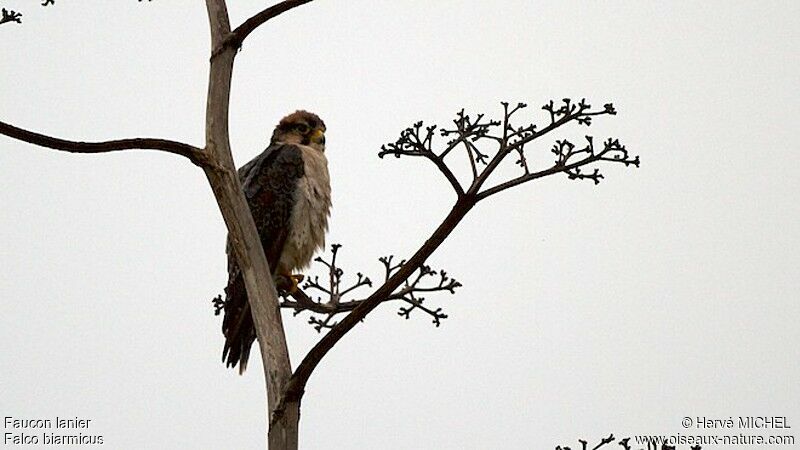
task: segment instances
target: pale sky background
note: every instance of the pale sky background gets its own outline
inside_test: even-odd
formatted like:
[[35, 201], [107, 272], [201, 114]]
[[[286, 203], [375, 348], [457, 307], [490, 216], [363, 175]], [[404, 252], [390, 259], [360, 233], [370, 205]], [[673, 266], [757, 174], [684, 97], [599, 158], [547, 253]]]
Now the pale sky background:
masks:
[[[318, 0], [270, 22], [248, 38], [235, 68], [231, 108], [231, 137], [237, 164], [241, 165], [265, 148], [274, 124], [297, 107], [313, 110], [326, 120], [334, 202], [329, 242], [341, 242], [343, 267], [380, 278], [379, 256], [391, 253], [406, 257], [425, 240], [454, 200], [444, 179], [423, 159], [377, 159], [379, 148], [416, 120], [447, 125], [461, 107], [499, 117], [503, 100], [531, 104], [520, 117], [543, 120], [539, 107], [551, 98], [584, 97], [597, 106], [613, 100], [620, 115], [599, 119], [590, 129], [573, 126], [538, 144], [545, 153], [556, 138], [617, 137], [643, 159], [639, 170], [608, 166], [600, 186], [553, 177], [505, 192], [474, 210], [429, 262], [446, 269], [466, 285], [456, 294], [429, 299], [450, 315], [438, 329], [419, 313], [407, 321], [396, 315], [397, 305], [384, 305], [339, 343], [313, 374], [302, 404], [301, 449], [549, 449], [609, 435], [690, 433], [679, 424], [683, 417], [786, 416], [795, 433], [800, 426], [800, 226], [797, 121], [800, 116], [800, 3], [795, 1], [611, 2]], [[264, 382], [257, 356], [244, 377], [221, 365], [222, 334], [210, 302], [225, 286], [224, 225], [202, 172], [182, 158], [157, 152], [130, 152], [100, 156], [63, 154], [0, 137], [0, 308], [0, 415], [30, 418], [77, 416], [93, 419], [89, 434], [103, 434], [106, 448], [264, 448]], [[203, 1], [64, 1], [45, 9], [28, 0], [0, 0], [0, 6], [23, 11], [24, 24], [1, 25], [0, 120], [56, 136], [84, 141], [143, 136], [171, 138], [202, 146], [209, 38]], [[294, 365], [320, 336], [301, 318], [285, 317]], [[240, 0], [230, 6], [234, 25], [266, 6], [265, 2]]]

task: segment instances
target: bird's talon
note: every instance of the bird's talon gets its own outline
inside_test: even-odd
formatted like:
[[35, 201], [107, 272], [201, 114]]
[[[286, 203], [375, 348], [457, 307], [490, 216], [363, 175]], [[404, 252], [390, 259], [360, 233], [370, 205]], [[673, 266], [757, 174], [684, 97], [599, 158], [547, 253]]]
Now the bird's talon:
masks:
[[284, 274], [277, 277], [276, 282], [276, 287], [280, 290], [284, 291], [290, 295], [296, 293], [299, 289], [299, 284], [305, 279], [304, 275], [300, 274]]
[[300, 274], [292, 274], [294, 275], [289, 275], [289, 280], [291, 280], [291, 286], [288, 293], [292, 294], [298, 291], [299, 287], [299, 284], [305, 279], [304, 275]]

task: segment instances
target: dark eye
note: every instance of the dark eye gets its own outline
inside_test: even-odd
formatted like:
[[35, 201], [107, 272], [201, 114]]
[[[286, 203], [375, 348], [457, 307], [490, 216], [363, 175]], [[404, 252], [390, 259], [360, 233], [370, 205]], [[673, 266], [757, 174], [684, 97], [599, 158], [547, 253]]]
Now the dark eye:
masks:
[[298, 124], [296, 127], [297, 131], [302, 134], [306, 134], [309, 130], [309, 126], [305, 124]]

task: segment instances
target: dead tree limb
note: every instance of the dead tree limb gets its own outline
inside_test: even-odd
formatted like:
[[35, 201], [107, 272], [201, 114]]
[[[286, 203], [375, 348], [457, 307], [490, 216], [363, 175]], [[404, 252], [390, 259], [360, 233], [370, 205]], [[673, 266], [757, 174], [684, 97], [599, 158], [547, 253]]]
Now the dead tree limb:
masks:
[[32, 144], [52, 149], [74, 153], [84, 153], [88, 154], [105, 153], [126, 150], [158, 150], [175, 154], [186, 157], [194, 164], [201, 167], [214, 167], [213, 162], [203, 150], [184, 143], [164, 139], [148, 138], [133, 138], [99, 142], [81, 142], [62, 139], [23, 129], [0, 121], [0, 134], [8, 136]]
[[218, 54], [227, 49], [233, 49], [237, 51], [241, 48], [245, 39], [260, 26], [275, 17], [296, 7], [309, 3], [314, 0], [286, 0], [269, 7], [256, 14], [248, 19], [235, 29], [227, 34], [212, 50], [212, 60]]
[[[340, 268], [336, 260], [341, 244], [333, 244], [331, 248], [331, 256], [330, 261], [318, 256], [315, 261], [324, 265], [328, 270], [327, 282], [321, 281], [319, 276], [307, 278], [303, 288], [291, 293], [281, 293], [282, 297], [281, 308], [293, 309], [295, 317], [304, 312], [311, 312], [308, 322], [318, 333], [331, 328], [338, 323], [333, 320], [340, 315], [352, 311], [366, 300], [364, 299], [342, 301], [347, 297], [364, 288], [373, 286], [372, 280], [360, 272], [356, 274], [357, 280], [343, 288], [344, 269]], [[438, 327], [443, 319], [448, 317], [441, 308], [431, 309], [425, 301], [427, 295], [439, 292], [454, 294], [456, 289], [463, 285], [443, 270], [435, 270], [424, 264], [394, 292], [385, 298], [383, 302], [397, 301], [406, 305], [399, 308], [398, 315], [409, 320], [413, 311], [417, 310], [431, 317], [434, 325]], [[384, 281], [388, 279], [405, 264], [405, 260], [395, 263], [394, 256], [378, 258], [384, 267], [385, 274]], [[219, 314], [225, 302], [219, 296], [214, 299], [215, 313]], [[307, 292], [311, 293], [317, 298], [313, 298]]]
[[[228, 113], [232, 71], [237, 48], [226, 44], [233, 39], [225, 0], [206, 0], [211, 32], [211, 50], [209, 84], [206, 123], [206, 149], [218, 162], [222, 169], [205, 171], [229, 231], [229, 237], [239, 266], [243, 274], [262, 359], [267, 389], [268, 445], [270, 449], [296, 449], [298, 445], [299, 398], [289, 401], [280, 400], [292, 373], [285, 334], [280, 313], [279, 300], [263, 248], [241, 186], [231, 154], [228, 129]], [[270, 16], [262, 14], [259, 20], [250, 19], [252, 24], [245, 36], [272, 17], [306, 2], [295, 2]], [[280, 414], [274, 413], [281, 404]]]
[[[535, 123], [517, 127], [512, 124], [513, 115], [528, 106], [521, 103], [510, 109], [508, 103], [503, 103], [504, 115], [503, 120], [485, 120], [482, 113], [473, 118], [461, 111], [454, 121], [455, 129], [440, 129], [439, 134], [444, 137], [451, 137], [442, 151], [435, 151], [432, 142], [437, 129], [435, 125], [424, 127], [421, 121], [402, 131], [398, 140], [382, 147], [379, 156], [419, 156], [431, 161], [454, 189], [456, 197], [453, 207], [433, 233], [413, 255], [403, 263], [367, 299], [348, 304], [352, 311], [336, 324], [324, 323], [320, 326], [330, 329], [309, 352], [295, 370], [281, 401], [281, 405], [302, 397], [306, 383], [316, 367], [337, 342], [380, 304], [395, 298], [396, 290], [412, 276], [444, 241], [467, 214], [478, 202], [509, 188], [547, 176], [562, 173], [574, 180], [590, 179], [597, 184], [602, 177], [598, 168], [591, 174], [581, 173], [581, 168], [601, 162], [614, 162], [638, 167], [640, 158], [630, 156], [624, 146], [614, 139], [606, 141], [602, 150], [595, 150], [592, 138], [587, 136], [588, 146], [578, 152], [572, 143], [554, 146], [556, 159], [552, 166], [536, 171], [531, 171], [525, 155], [526, 146], [568, 123], [590, 126], [594, 116], [613, 115], [617, 112], [610, 103], [599, 110], [593, 110], [585, 100], [575, 103], [565, 98], [557, 108], [552, 100], [542, 108], [549, 113], [549, 123], [540, 129]], [[462, 148], [470, 162], [472, 180], [468, 188], [464, 189], [445, 160], [456, 148]], [[523, 174], [488, 188], [483, 187], [503, 160], [511, 153], [516, 153], [518, 157], [516, 164], [522, 168]], [[484, 143], [494, 144], [493, 156], [478, 147]]]
[[[228, 130], [228, 118], [232, 71], [237, 48], [248, 34], [273, 17], [310, 1], [285, 1], [263, 11], [249, 19], [232, 33], [225, 0], [206, 0], [211, 36], [211, 52], [206, 115], [206, 142], [203, 150], [187, 144], [163, 139], [139, 138], [97, 142], [81, 142], [65, 140], [26, 130], [0, 121], [0, 134], [33, 144], [58, 150], [76, 153], [98, 153], [138, 149], [159, 150], [184, 156], [204, 170], [226, 224], [237, 261], [242, 271], [253, 315], [262, 358], [267, 389], [267, 418], [276, 417], [274, 412], [292, 372], [280, 312], [279, 301], [264, 252], [248, 205], [244, 196], [231, 153]], [[270, 449], [296, 449], [299, 413], [299, 397], [296, 402], [281, 402], [282, 407], [277, 419], [267, 421], [270, 425], [268, 439]], [[3, 9], [2, 20], [20, 22], [20, 14]]]
[[[306, 385], [315, 368], [339, 340], [382, 302], [401, 301], [408, 304], [397, 313], [407, 319], [415, 309], [430, 315], [437, 327], [446, 316], [441, 310], [428, 308], [419, 294], [440, 291], [454, 292], [460, 283], [426, 265], [427, 261], [477, 203], [510, 188], [550, 175], [563, 174], [573, 180], [591, 180], [595, 185], [603, 179], [596, 163], [616, 163], [639, 166], [639, 157], [633, 157], [618, 140], [609, 138], [597, 149], [591, 136], [586, 137], [587, 144], [580, 148], [566, 139], [557, 140], [550, 150], [556, 157], [552, 165], [534, 169], [527, 155], [534, 143], [555, 130], [570, 123], [589, 126], [596, 116], [617, 114], [611, 103], [595, 111], [583, 100], [575, 103], [565, 98], [558, 106], [552, 101], [542, 107], [549, 115], [549, 123], [540, 128], [536, 124], [512, 125], [512, 118], [527, 105], [521, 103], [513, 107], [503, 102], [503, 119], [487, 121], [482, 114], [472, 117], [461, 111], [453, 122], [454, 128], [425, 127], [419, 122], [401, 132], [397, 140], [382, 147], [379, 156], [420, 156], [432, 162], [451, 186], [456, 197], [452, 208], [432, 234], [411, 257], [396, 264], [389, 258], [382, 259], [386, 269], [384, 283], [365, 299], [342, 301], [343, 297], [360, 288], [373, 286], [371, 280], [360, 273], [354, 285], [341, 289], [341, 273], [335, 263], [336, 247], [331, 261], [320, 260], [329, 267], [329, 282], [327, 287], [316, 278], [304, 287], [328, 294], [328, 302], [314, 301], [303, 291], [289, 299], [279, 300], [266, 258], [238, 177], [231, 153], [228, 129], [228, 115], [233, 65], [239, 47], [254, 30], [274, 17], [313, 0], [286, 0], [263, 10], [232, 31], [225, 0], [206, 0], [211, 36], [210, 65], [206, 117], [205, 149], [165, 139], [139, 138], [97, 142], [76, 142], [48, 136], [0, 122], [0, 134], [37, 145], [75, 153], [97, 153], [136, 149], [159, 150], [184, 156], [204, 170], [226, 224], [237, 262], [243, 273], [262, 358], [267, 389], [268, 442], [270, 449], [296, 449], [298, 444], [298, 426], [300, 402]], [[281, 306], [328, 315], [323, 319], [315, 319], [312, 324], [327, 331], [292, 373], [280, 311]], [[515, 155], [521, 174], [486, 188], [487, 182], [509, 155]], [[461, 182], [447, 160], [459, 154], [467, 159], [472, 177], [468, 185]], [[3, 9], [2, 22], [19, 21], [20, 14]], [[442, 150], [436, 150], [433, 143], [437, 130], [442, 137], [449, 138]], [[428, 285], [421, 282], [438, 275], [440, 282]], [[338, 313], [348, 313], [339, 322], [332, 322]]]

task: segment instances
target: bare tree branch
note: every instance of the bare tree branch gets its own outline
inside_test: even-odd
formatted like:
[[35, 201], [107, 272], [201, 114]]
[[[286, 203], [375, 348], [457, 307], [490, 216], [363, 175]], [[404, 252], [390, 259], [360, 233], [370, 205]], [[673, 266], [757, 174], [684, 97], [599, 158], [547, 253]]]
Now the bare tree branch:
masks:
[[[22, 14], [14, 11], [7, 11], [4, 7], [2, 10], [2, 17], [0, 17], [0, 26], [4, 23], [11, 22], [21, 23], [21, 18]], [[55, 5], [55, 0], [43, 0], [41, 6]], [[137, 1], [141, 2], [144, 0], [139, 0]], [[147, 1], [153, 1], [149, 0]]]
[[265, 9], [251, 17], [244, 22], [225, 37], [218, 46], [214, 47], [212, 54], [212, 59], [225, 48], [239, 49], [242, 45], [245, 39], [256, 29], [271, 19], [294, 8], [313, 1], [314, 0], [286, 0]]
[[211, 47], [216, 53], [211, 59], [209, 76], [206, 121], [206, 148], [223, 169], [205, 171], [227, 226], [236, 261], [242, 272], [259, 344], [267, 390], [267, 414], [269, 426], [268, 441], [270, 449], [297, 449], [298, 442], [299, 401], [281, 402], [281, 395], [292, 374], [286, 338], [280, 313], [278, 297], [268, 264], [251, 212], [244, 195], [231, 153], [228, 129], [228, 115], [233, 65], [236, 54], [236, 48], [222, 46], [223, 42], [230, 34], [230, 24], [225, 0], [206, 0], [211, 33]]
[[509, 136], [507, 129], [512, 128], [510, 121], [513, 114], [528, 106], [523, 103], [519, 103], [516, 108], [511, 111], [506, 110], [503, 135], [506, 139], [501, 139], [486, 132], [486, 137], [491, 137], [499, 141], [499, 147], [495, 155], [480, 175], [474, 179], [470, 192], [477, 195], [484, 184], [507, 155], [513, 151], [517, 151], [522, 154], [525, 145], [572, 121], [587, 126], [591, 125], [591, 116], [607, 114], [612, 115], [617, 113], [611, 104], [604, 105], [604, 109], [599, 111], [590, 111], [590, 105], [583, 100], [576, 104], [568, 98], [564, 98], [562, 107], [555, 108], [552, 100], [542, 108], [550, 113], [550, 124], [538, 131], [536, 125], [532, 124], [526, 127], [521, 127]]
[[[446, 315], [423, 304], [424, 299], [416, 295], [421, 289], [418, 284], [421, 278], [436, 273], [424, 264], [427, 259], [442, 243], [465, 216], [479, 201], [504, 190], [532, 180], [563, 172], [571, 179], [590, 179], [598, 183], [601, 177], [598, 171], [588, 174], [581, 172], [582, 167], [599, 162], [615, 162], [639, 167], [639, 157], [632, 158], [618, 140], [608, 139], [602, 151], [594, 152], [592, 137], [587, 137], [588, 146], [579, 150], [565, 140], [559, 141], [554, 148], [557, 159], [553, 166], [537, 171], [531, 171], [525, 154], [527, 144], [570, 122], [589, 127], [594, 116], [617, 114], [612, 104], [606, 104], [602, 110], [594, 110], [583, 100], [577, 103], [565, 98], [559, 108], [551, 101], [542, 108], [549, 113], [550, 123], [539, 130], [535, 124], [517, 127], [511, 124], [512, 116], [527, 106], [522, 103], [511, 109], [503, 102], [504, 120], [485, 120], [481, 113], [474, 120], [462, 110], [454, 121], [455, 129], [440, 129], [441, 136], [452, 136], [445, 149], [438, 154], [433, 148], [433, 137], [437, 126], [423, 127], [423, 122], [418, 122], [402, 131], [397, 141], [382, 146], [378, 156], [422, 156], [434, 162], [456, 191], [457, 199], [450, 212], [431, 236], [409, 260], [394, 264], [390, 258], [380, 259], [386, 269], [386, 281], [366, 299], [347, 303], [347, 309], [353, 310], [338, 323], [331, 322], [341, 304], [316, 302], [306, 296], [284, 305], [300, 311], [305, 309], [329, 315], [323, 319], [315, 319], [311, 322], [319, 330], [329, 330], [306, 356], [296, 369], [286, 389], [282, 402], [289, 402], [301, 397], [308, 379], [315, 368], [331, 348], [372, 310], [380, 304], [389, 300], [402, 300], [411, 305], [400, 310], [400, 316], [408, 317], [415, 308], [430, 315], [437, 326]], [[469, 159], [473, 178], [468, 190], [464, 190], [445, 160], [461, 143]], [[523, 169], [522, 175], [484, 190], [482, 187], [502, 161], [511, 153], [517, 153], [517, 165]], [[475, 144], [484, 141], [497, 145], [497, 149], [491, 159]], [[461, 286], [453, 280], [450, 285], [445, 273], [437, 289]], [[322, 292], [330, 294], [335, 290], [322, 288]], [[499, 134], [495, 132], [498, 126], [502, 128]], [[409, 280], [419, 270], [417, 277]]]
[[[185, 156], [204, 170], [229, 232], [229, 237], [238, 265], [242, 272], [261, 353], [267, 390], [267, 414], [269, 426], [268, 442], [271, 449], [296, 449], [298, 437], [299, 401], [280, 402], [281, 394], [292, 373], [280, 311], [278, 297], [264, 252], [232, 158], [228, 130], [228, 117], [232, 70], [237, 48], [224, 46], [223, 41], [232, 35], [225, 0], [206, 0], [211, 36], [211, 47], [214, 51], [209, 73], [206, 119], [206, 142], [204, 150], [183, 143], [160, 139], [126, 139], [102, 142], [76, 142], [44, 135], [0, 122], [0, 134], [45, 147], [76, 153], [97, 153], [135, 149], [147, 149], [160, 150]], [[261, 23], [283, 11], [279, 8], [260, 14]], [[20, 14], [3, 10], [4, 21], [19, 21]], [[252, 28], [243, 32], [243, 37], [259, 24], [251, 24]], [[276, 405], [281, 404], [281, 410], [276, 414]]]
[[[423, 294], [445, 291], [452, 293], [462, 285], [443, 271], [435, 271], [425, 263], [476, 204], [487, 197], [523, 183], [561, 172], [572, 180], [590, 180], [597, 184], [604, 177], [595, 166], [587, 173], [583, 169], [596, 163], [611, 162], [639, 166], [639, 158], [630, 156], [627, 149], [615, 139], [605, 141], [602, 150], [596, 151], [592, 137], [587, 136], [587, 146], [579, 148], [565, 139], [557, 140], [550, 151], [557, 157], [552, 166], [534, 170], [527, 156], [530, 144], [569, 122], [590, 127], [595, 116], [617, 114], [612, 104], [606, 104], [602, 110], [592, 110], [585, 100], [575, 103], [566, 97], [558, 106], [552, 100], [541, 108], [549, 114], [549, 123], [540, 129], [534, 123], [515, 127], [512, 122], [516, 113], [526, 107], [522, 102], [511, 108], [503, 102], [503, 120], [485, 120], [483, 113], [472, 117], [461, 110], [454, 121], [454, 129], [441, 129], [418, 122], [402, 131], [397, 141], [382, 146], [379, 156], [421, 156], [433, 162], [454, 190], [457, 198], [452, 208], [429, 238], [409, 259], [395, 263], [393, 257], [380, 258], [385, 270], [385, 281], [364, 300], [343, 300], [361, 288], [372, 287], [372, 281], [361, 273], [349, 287], [342, 287], [344, 272], [335, 262], [339, 245], [333, 247], [331, 260], [316, 259], [328, 268], [327, 284], [317, 277], [308, 280], [304, 288], [279, 299], [263, 249], [232, 158], [228, 130], [228, 116], [232, 70], [237, 51], [252, 32], [270, 19], [313, 0], [285, 0], [261, 11], [232, 31], [225, 0], [206, 0], [211, 34], [211, 59], [208, 87], [205, 149], [200, 149], [183, 143], [161, 139], [139, 138], [99, 142], [76, 142], [44, 135], [0, 122], [0, 134], [41, 146], [76, 153], [98, 153], [135, 149], [152, 149], [183, 155], [204, 170], [226, 224], [236, 261], [242, 272], [261, 353], [267, 390], [268, 444], [270, 449], [296, 449], [298, 445], [298, 428], [300, 401], [311, 374], [334, 345], [382, 302], [403, 301], [397, 315], [408, 319], [414, 311], [428, 315], [437, 327], [448, 316], [439, 308], [430, 307]], [[320, 332], [327, 331], [292, 373], [280, 307], [294, 309], [296, 315], [304, 311], [312, 313], [309, 323]], [[523, 170], [522, 174], [488, 188], [483, 187], [507, 156], [516, 153], [515, 164]], [[446, 158], [454, 153], [467, 158], [472, 177], [468, 187], [462, 184]], [[21, 14], [3, 9], [0, 23], [21, 22]], [[449, 139], [442, 151], [434, 150], [434, 137], [437, 131]], [[615, 440], [611, 435], [591, 450], [597, 450]], [[305, 291], [321, 293], [328, 299], [312, 298]], [[223, 299], [213, 301], [218, 313]], [[43, 6], [54, 4], [54, 0], [44, 0]], [[489, 145], [496, 147], [495, 151], [485, 149]], [[588, 442], [580, 441], [585, 450]]]
[[13, 10], [7, 10], [6, 8], [2, 8], [2, 17], [0, 17], [0, 25], [11, 22], [22, 23], [21, 18], [22, 14], [17, 12]]
[[[601, 439], [599, 443], [594, 446], [591, 450], [597, 450], [615, 441], [615, 437], [612, 434], [607, 437]], [[581, 450], [589, 450], [588, 445], [588, 441], [582, 439], [578, 439], [578, 441], [581, 445]], [[555, 450], [572, 450], [571, 447], [565, 446], [557, 446]], [[621, 440], [619, 445], [627, 446], [628, 438]]]
[[[302, 289], [289, 293], [283, 292], [282, 308], [294, 309], [294, 316], [306, 311], [312, 313], [308, 321], [318, 332], [331, 328], [338, 323], [333, 320], [336, 316], [353, 310], [365, 301], [366, 299], [342, 301], [348, 295], [359, 289], [372, 286], [372, 280], [360, 272], [356, 274], [357, 279], [347, 287], [342, 287], [345, 271], [338, 266], [336, 261], [341, 245], [335, 244], [331, 246], [332, 256], [330, 262], [320, 257], [314, 259], [325, 266], [328, 270], [327, 283], [323, 284], [318, 276], [307, 279]], [[423, 264], [417, 270], [416, 276], [412, 276], [397, 290], [382, 300], [382, 302], [401, 301], [410, 306], [399, 308], [398, 315], [408, 319], [413, 310], [418, 310], [431, 316], [437, 328], [446, 317], [441, 308], [432, 309], [424, 305], [425, 298], [418, 295], [424, 293], [448, 292], [454, 294], [456, 288], [461, 287], [461, 283], [451, 277], [444, 271], [437, 271]], [[385, 279], [387, 280], [406, 263], [405, 259], [395, 265], [393, 256], [378, 258], [385, 268]], [[224, 305], [223, 299], [219, 296], [213, 300], [215, 314], [219, 314]], [[321, 293], [314, 300], [306, 292]]]
[[284, 393], [284, 401], [290, 401], [301, 397], [308, 379], [313, 371], [322, 359], [339, 340], [371, 311], [381, 303], [387, 300], [399, 286], [421, 266], [424, 262], [440, 245], [472, 207], [475, 202], [474, 198], [465, 194], [456, 203], [451, 211], [422, 247], [381, 286], [366, 299], [356, 306], [354, 310], [332, 328], [322, 338], [308, 353], [295, 371]]
[[[578, 439], [578, 443], [580, 444], [580, 450], [598, 450], [602, 448], [605, 448], [616, 441], [618, 446], [625, 450], [634, 450], [630, 443], [631, 439], [630, 436], [617, 441], [613, 434], [608, 435], [610, 436], [601, 439], [601, 441], [589, 449], [589, 442], [583, 439]], [[653, 440], [652, 441], [648, 440], [646, 444], [646, 449], [642, 447], [637, 447], [635, 450], [676, 450], [676, 446], [669, 445], [665, 442], [658, 443]], [[694, 445], [686, 445], [691, 450], [702, 450], [702, 446], [698, 444]], [[572, 447], [559, 445], [555, 447], [555, 450], [573, 450]]]
[[[484, 115], [480, 113], [474, 121], [464, 114], [464, 108], [457, 113], [457, 118], [453, 120], [456, 129], [442, 129], [440, 133], [442, 137], [447, 137], [451, 135], [457, 136], [449, 141], [447, 146], [439, 155], [443, 158], [446, 156], [460, 144], [464, 142], [473, 141], [487, 136], [488, 131], [490, 127], [497, 125], [495, 121], [491, 121], [482, 122]], [[478, 162], [485, 164], [483, 155], [478, 155]]]
[[[441, 137], [452, 137], [447, 143], [447, 147], [438, 154], [433, 148], [433, 138], [436, 125], [423, 127], [423, 122], [418, 122], [403, 131], [395, 142], [382, 146], [378, 157], [392, 155], [398, 158], [402, 156], [422, 156], [434, 162], [450, 183], [459, 197], [464, 195], [465, 191], [452, 170], [445, 161], [446, 157], [462, 144], [469, 162], [472, 180], [467, 193], [480, 200], [510, 187], [548, 175], [561, 172], [574, 180], [592, 180], [597, 184], [603, 177], [598, 168], [590, 173], [581, 172], [580, 167], [596, 162], [605, 161], [639, 166], [639, 157], [632, 158], [618, 141], [609, 141], [601, 152], [595, 154], [591, 137], [587, 136], [588, 146], [578, 151], [573, 144], [565, 140], [557, 141], [554, 151], [559, 157], [554, 166], [545, 170], [532, 172], [526, 156], [526, 145], [560, 127], [573, 121], [580, 125], [590, 126], [594, 116], [617, 114], [612, 104], [605, 104], [603, 109], [595, 110], [583, 99], [576, 103], [565, 97], [558, 108], [552, 100], [541, 108], [549, 113], [550, 123], [541, 130], [534, 124], [516, 127], [511, 123], [515, 113], [527, 107], [523, 102], [511, 108], [507, 102], [502, 103], [504, 115], [502, 120], [485, 120], [483, 114], [479, 114], [473, 119], [462, 110], [457, 113], [453, 129], [440, 129]], [[523, 169], [523, 175], [482, 191], [483, 186], [499, 165], [511, 153], [517, 153], [515, 164]], [[497, 150], [491, 158], [478, 147], [477, 142], [487, 142], [496, 146]], [[586, 158], [576, 161], [575, 156], [586, 154]]]
[[399, 139], [394, 143], [386, 144], [382, 146], [378, 155], [381, 159], [386, 155], [393, 155], [398, 158], [403, 155], [412, 156], [422, 156], [433, 162], [442, 173], [454, 189], [457, 195], [463, 195], [464, 190], [448, 166], [444, 162], [444, 155], [440, 156], [436, 155], [431, 149], [432, 139], [436, 126], [427, 127], [424, 136], [420, 136], [420, 130], [423, 122], [419, 122], [402, 131]]
[[[539, 172], [527, 174], [485, 190], [478, 195], [479, 200], [519, 184], [559, 172], [564, 172], [571, 179], [577, 180], [588, 179], [598, 185], [603, 176], [596, 167], [592, 174], [584, 174], [580, 168], [595, 162], [604, 161], [621, 163], [626, 166], [633, 165], [637, 167], [641, 164], [638, 156], [631, 158], [623, 145], [617, 140], [610, 139], [604, 143], [604, 149], [595, 155], [591, 136], [586, 136], [590, 146], [578, 151], [574, 151], [574, 146], [568, 141], [558, 141], [552, 151], [559, 157], [554, 166], [548, 169]], [[571, 158], [579, 153], [587, 153], [589, 156], [574, 162], [568, 163]]]
[[85, 142], [71, 141], [53, 137], [20, 128], [0, 121], [0, 134], [8, 136], [25, 142], [52, 149], [74, 153], [84, 153], [88, 154], [103, 153], [126, 150], [135, 150], [139, 149], [164, 151], [186, 157], [196, 165], [203, 167], [214, 168], [213, 162], [203, 150], [185, 143], [162, 139], [150, 138], [135, 138], [98, 142]]
[[438, 308], [435, 310], [423, 306], [424, 298], [420, 297], [417, 297], [412, 293], [402, 299], [411, 305], [410, 307], [401, 307], [397, 314], [407, 319], [410, 319], [410, 314], [413, 310], [418, 309], [426, 313], [431, 316], [436, 327], [440, 327], [442, 319], [446, 319], [448, 316], [442, 312], [442, 308]]

